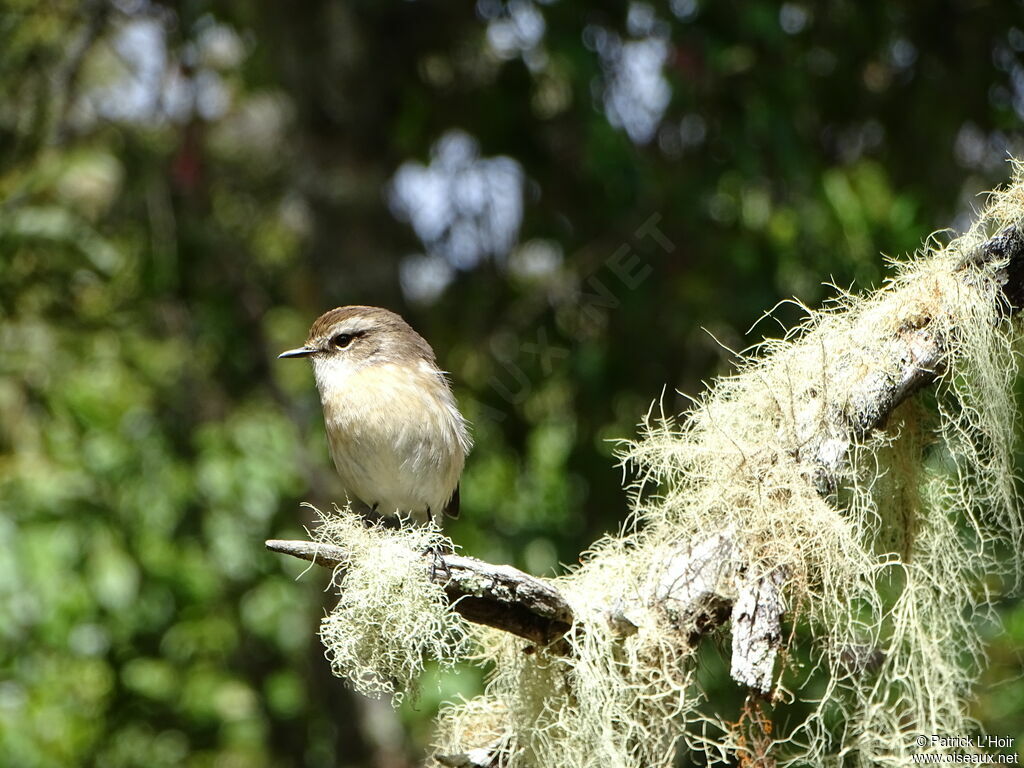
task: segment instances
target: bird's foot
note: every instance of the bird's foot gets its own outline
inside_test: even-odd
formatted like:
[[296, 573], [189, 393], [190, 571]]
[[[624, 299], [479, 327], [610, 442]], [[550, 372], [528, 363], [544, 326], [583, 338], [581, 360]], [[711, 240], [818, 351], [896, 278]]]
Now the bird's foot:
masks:
[[452, 577], [452, 573], [444, 557], [447, 554], [451, 554], [450, 550], [442, 545], [438, 544], [429, 547], [425, 550], [424, 555], [430, 555], [432, 559], [430, 573], [430, 580], [436, 582], [441, 581], [439, 575], [443, 575], [443, 581], [448, 582]]
[[353, 509], [362, 519], [365, 526], [370, 527], [379, 527], [388, 530], [400, 530], [403, 526], [403, 517], [392, 514], [385, 514], [379, 510], [379, 503], [368, 505], [360, 503], [353, 503]]

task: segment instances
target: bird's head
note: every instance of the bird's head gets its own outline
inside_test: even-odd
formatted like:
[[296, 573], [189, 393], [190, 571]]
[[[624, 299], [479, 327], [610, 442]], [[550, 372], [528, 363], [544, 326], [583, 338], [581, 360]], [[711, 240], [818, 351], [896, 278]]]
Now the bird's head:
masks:
[[389, 363], [419, 367], [425, 364], [436, 368], [435, 356], [429, 344], [396, 313], [377, 307], [355, 305], [335, 308], [323, 314], [314, 322], [304, 346], [281, 353], [278, 358], [311, 358], [318, 383], [328, 382], [335, 377], [342, 377], [370, 365]]

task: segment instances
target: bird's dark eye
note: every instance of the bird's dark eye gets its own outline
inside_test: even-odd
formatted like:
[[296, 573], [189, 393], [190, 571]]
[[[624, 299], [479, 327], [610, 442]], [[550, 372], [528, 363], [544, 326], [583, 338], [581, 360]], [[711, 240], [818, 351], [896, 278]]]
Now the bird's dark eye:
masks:
[[341, 349], [347, 347], [351, 342], [354, 337], [353, 334], [345, 333], [340, 333], [332, 338], [332, 344], [337, 348]]

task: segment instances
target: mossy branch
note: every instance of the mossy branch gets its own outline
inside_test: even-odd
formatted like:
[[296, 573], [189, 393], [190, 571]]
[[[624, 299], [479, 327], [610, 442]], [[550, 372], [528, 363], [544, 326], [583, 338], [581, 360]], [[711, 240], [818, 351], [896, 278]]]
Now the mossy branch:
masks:
[[[572, 610], [558, 591], [546, 582], [509, 566], [489, 564], [473, 558], [449, 554], [426, 552], [423, 556], [423, 566], [432, 581], [443, 585], [453, 609], [471, 622], [496, 628], [545, 646], [557, 640], [570, 628], [573, 620]], [[268, 540], [265, 545], [269, 550], [303, 559], [333, 570], [348, 559], [340, 546], [297, 540]]]
[[[731, 618], [733, 627], [732, 676], [736, 681], [764, 694], [771, 690], [775, 657], [782, 640], [784, 571], [776, 570], [763, 574], [748, 573], [731, 529], [681, 543], [674, 557], [653, 567], [648, 593], [625, 598], [609, 595], [609, 621], [619, 634], [629, 634], [637, 627], [630, 614], [656, 603], [670, 615], [692, 645]], [[813, 469], [815, 487], [828, 498], [834, 491], [851, 446], [873, 431], [883, 428], [891, 413], [903, 402], [943, 373], [948, 340], [934, 329], [944, 324], [929, 316], [911, 316], [898, 321], [890, 338], [866, 340], [864, 355], [857, 357], [856, 364], [872, 363], [841, 402], [828, 403], [829, 425], [805, 425], [812, 437], [803, 453]], [[553, 585], [516, 569], [457, 555], [424, 553], [423, 566], [433, 581], [443, 585], [452, 608], [471, 622], [497, 628], [549, 648], [555, 652], [565, 648], [555, 642], [573, 625], [573, 610]], [[1000, 259], [1008, 263], [999, 277], [1009, 312], [1015, 312], [1024, 298], [1024, 231], [1011, 226], [988, 240], [965, 258], [961, 269], [964, 280], [971, 280], [975, 269]], [[269, 550], [298, 557], [333, 569], [346, 559], [340, 547], [323, 543], [273, 540], [265, 542]]]
[[[443, 553], [451, 543], [438, 528], [364, 526], [357, 514], [322, 515], [311, 542], [268, 541], [268, 548], [331, 567], [338, 576], [339, 606], [320, 625], [334, 673], [370, 694], [408, 691], [429, 657], [446, 666], [473, 654], [492, 671], [487, 693], [443, 710], [435, 747], [435, 765], [672, 765], [679, 742], [713, 760], [730, 753], [742, 760], [820, 763], [834, 750], [829, 714], [840, 706], [867, 761], [902, 766], [915, 750], [915, 734], [966, 731], [966, 696], [984, 650], [973, 623], [973, 583], [1024, 572], [1024, 558], [1005, 563], [998, 553], [1022, 551], [1024, 520], [1014, 478], [1014, 386], [1021, 328], [1005, 321], [1024, 303], [1024, 165], [1018, 165], [1012, 187], [995, 194], [972, 230], [943, 244], [932, 240], [879, 290], [860, 296], [842, 294], [786, 336], [740, 355], [736, 372], [721, 378], [682, 415], [647, 414], [639, 437], [619, 453], [632, 478], [633, 516], [621, 532], [597, 540], [570, 573], [543, 580], [504, 566]], [[705, 703], [697, 674], [701, 639], [729, 624], [732, 644], [731, 678], [748, 690], [751, 712], [810, 694], [813, 709], [805, 721], [776, 731], [772, 720], [733, 721]], [[805, 621], [821, 663], [775, 670], [777, 657], [799, 634], [783, 632], [783, 616]], [[937, 383], [931, 415], [907, 402], [916, 392]], [[475, 632], [467, 621], [505, 631]], [[817, 700], [808, 684], [826, 682]]]
[[[730, 618], [732, 622], [732, 678], [762, 695], [771, 692], [775, 659], [783, 638], [781, 623], [785, 610], [781, 588], [786, 574], [779, 568], [759, 576], [734, 565], [744, 562], [732, 529], [681, 545], [676, 556], [660, 567], [662, 575], [656, 581], [655, 598], [688, 628], [691, 644]], [[851, 447], [875, 430], [883, 429], [890, 415], [912, 395], [935, 382], [945, 369], [948, 339], [935, 329], [944, 325], [932, 316], [912, 316], [902, 319], [889, 339], [867, 339], [863, 355], [851, 356], [852, 364], [863, 366], [870, 359], [870, 367], [862, 373], [858, 384], [839, 402], [828, 403], [829, 425], [796, 423], [795, 432], [814, 435], [803, 453], [812, 462], [815, 486], [826, 499], [835, 491]], [[1005, 259], [1006, 265], [997, 276], [1008, 314], [1016, 314], [1024, 302], [1024, 226], [1008, 227], [986, 241], [964, 259], [959, 272], [965, 281], [974, 280], [975, 270]], [[620, 604], [613, 613], [613, 620], [629, 622], [628, 607]]]
[[[896, 331], [890, 338], [866, 340], [865, 351], [873, 364], [841, 402], [830, 403], [831, 416], [829, 428], [818, 430], [805, 452], [816, 463], [815, 482], [820, 493], [826, 495], [835, 490], [839, 473], [852, 445], [877, 429], [881, 429], [896, 408], [915, 393], [932, 384], [944, 372], [949, 341], [938, 329], [945, 325], [937, 317], [911, 313], [897, 324]], [[1001, 286], [1006, 311], [1015, 314], [1024, 302], [1024, 225], [1018, 224], [1004, 229], [984, 242], [964, 258], [958, 271], [965, 282], [976, 279], [977, 270], [1006, 259], [1006, 265], [996, 277]]]

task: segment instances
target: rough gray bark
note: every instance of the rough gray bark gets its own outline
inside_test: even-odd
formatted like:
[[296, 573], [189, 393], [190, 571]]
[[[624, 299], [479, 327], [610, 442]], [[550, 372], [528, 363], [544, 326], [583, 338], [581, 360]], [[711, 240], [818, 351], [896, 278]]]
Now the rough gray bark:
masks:
[[786, 576], [784, 569], [777, 568], [763, 576], [753, 576], [741, 568], [736, 575], [737, 596], [732, 609], [732, 644], [731, 677], [736, 681], [763, 695], [769, 694], [773, 687], [773, 676], [775, 659], [782, 640], [781, 622], [784, 609], [782, 589]]
[[729, 529], [695, 542], [687, 542], [671, 557], [662, 562], [652, 564], [648, 574], [648, 582], [641, 594], [619, 597], [610, 615], [613, 626], [622, 634], [632, 633], [641, 621], [641, 614], [654, 606], [660, 607], [678, 630], [686, 634], [691, 644], [696, 644], [706, 632], [722, 623], [728, 618], [732, 601], [723, 588], [732, 571], [734, 530]]

